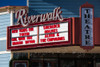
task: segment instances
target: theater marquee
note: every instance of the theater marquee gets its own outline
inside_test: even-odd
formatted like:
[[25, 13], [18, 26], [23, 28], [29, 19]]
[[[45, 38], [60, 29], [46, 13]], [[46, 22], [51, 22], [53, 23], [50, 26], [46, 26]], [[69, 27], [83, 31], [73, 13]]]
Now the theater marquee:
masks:
[[32, 48], [43, 47], [52, 46], [67, 45], [71, 44], [71, 19], [65, 19], [62, 21], [57, 20], [55, 21], [50, 21], [38, 23], [31, 24], [27, 26], [23, 27], [22, 25], [9, 26], [7, 29], [7, 49], [12, 49], [10, 50], [17, 49], [21, 49]]
[[52, 11], [54, 12], [38, 15], [34, 15], [28, 16], [28, 14], [26, 10], [24, 9], [20, 9], [22, 10], [17, 11], [15, 17], [18, 19], [17, 22], [18, 25], [13, 26], [9, 26], [7, 29], [7, 49], [13, 49], [11, 50], [17, 49], [21, 49], [34, 48], [41, 47], [52, 46], [67, 45], [71, 44], [71, 20], [70, 18], [64, 19], [61, 15], [62, 11], [60, 11], [61, 8], [59, 7], [57, 8], [56, 8]]

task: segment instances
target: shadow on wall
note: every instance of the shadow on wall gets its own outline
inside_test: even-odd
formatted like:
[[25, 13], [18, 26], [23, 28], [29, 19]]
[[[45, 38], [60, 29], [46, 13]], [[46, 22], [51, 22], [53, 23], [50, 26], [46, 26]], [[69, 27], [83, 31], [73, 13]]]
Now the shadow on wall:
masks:
[[62, 16], [66, 18], [69, 17], [79, 17], [79, 9], [81, 5], [87, 2], [93, 5], [94, 5], [94, 13], [95, 11], [94, 16], [96, 17], [100, 17], [100, 8], [99, 10], [100, 6], [100, 0], [29, 0], [29, 14], [32, 15], [44, 14], [48, 12], [51, 12], [55, 9], [53, 8], [59, 7], [63, 8], [61, 10], [63, 11], [62, 15], [64, 15]]

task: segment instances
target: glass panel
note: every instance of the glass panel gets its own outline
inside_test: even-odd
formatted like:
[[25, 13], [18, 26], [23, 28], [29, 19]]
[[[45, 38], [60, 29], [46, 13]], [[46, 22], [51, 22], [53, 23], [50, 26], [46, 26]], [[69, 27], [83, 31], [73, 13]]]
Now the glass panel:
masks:
[[74, 67], [75, 65], [74, 61], [72, 60], [61, 60], [61, 64], [60, 67]]
[[54, 63], [54, 67], [58, 67], [58, 63]]
[[26, 63], [15, 63], [15, 67], [26, 67]]
[[96, 67], [100, 67], [100, 63], [96, 63]]
[[44, 67], [51, 67], [51, 63], [49, 62], [44, 62]]
[[39, 62], [33, 62], [32, 65], [32, 67], [42, 67], [42, 64]]
[[78, 60], [77, 63], [77, 67], [93, 67], [93, 65], [91, 61], [85, 60]]

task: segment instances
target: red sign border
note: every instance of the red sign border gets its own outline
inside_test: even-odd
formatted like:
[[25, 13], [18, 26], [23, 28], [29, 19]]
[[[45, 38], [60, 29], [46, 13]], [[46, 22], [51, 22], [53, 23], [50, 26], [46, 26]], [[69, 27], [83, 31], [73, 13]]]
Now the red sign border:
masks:
[[63, 19], [63, 21], [56, 20], [54, 21], [40, 22], [32, 24], [30, 24], [27, 26], [24, 27], [34, 26], [38, 25], [36, 26], [41, 25], [55, 23], [64, 22], [68, 22], [68, 41], [58, 42], [45, 43], [39, 44], [29, 45], [15, 46], [11, 46], [11, 42], [10, 44], [11, 40], [10, 42], [11, 38], [10, 39], [11, 35], [9, 34], [11, 34], [10, 30], [16, 28], [20, 28], [24, 26], [20, 25], [16, 25], [7, 27], [7, 50], [16, 50], [25, 49], [32, 48], [45, 47], [49, 47], [58, 46], [67, 45], [71, 45], [71, 18], [67, 18]]

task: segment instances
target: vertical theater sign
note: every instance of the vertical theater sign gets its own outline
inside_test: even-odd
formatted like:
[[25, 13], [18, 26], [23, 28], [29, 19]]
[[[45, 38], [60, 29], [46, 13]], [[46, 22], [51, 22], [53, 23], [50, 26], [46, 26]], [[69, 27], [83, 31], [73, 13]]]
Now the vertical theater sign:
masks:
[[16, 18], [18, 19], [17, 23], [18, 25], [13, 26], [9, 26], [7, 29], [7, 46], [8, 44], [7, 48], [8, 50], [10, 49], [14, 50], [12, 49], [19, 49], [34, 48], [41, 47], [52, 46], [67, 45], [71, 44], [71, 20], [70, 18], [64, 19], [61, 15], [62, 11], [60, 11], [60, 7], [57, 8], [56, 7], [52, 13], [48, 13], [39, 15], [34, 15], [28, 16], [27, 11], [23, 9], [20, 10], [16, 12]]
[[87, 49], [92, 48], [94, 47], [93, 38], [93, 17], [94, 15], [93, 10], [94, 10], [92, 5], [91, 5], [87, 3], [81, 6], [81, 22], [82, 26], [81, 24], [82, 28], [82, 47]]

